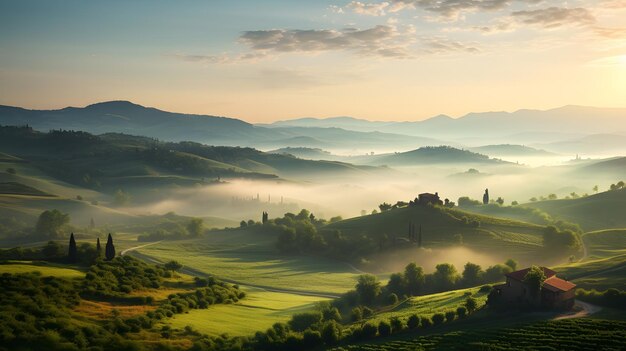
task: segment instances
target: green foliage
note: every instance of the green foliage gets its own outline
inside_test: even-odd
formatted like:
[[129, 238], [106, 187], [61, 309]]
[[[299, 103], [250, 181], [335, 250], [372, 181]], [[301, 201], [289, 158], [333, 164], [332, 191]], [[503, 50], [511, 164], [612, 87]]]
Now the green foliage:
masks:
[[478, 303], [476, 299], [472, 297], [468, 297], [465, 302], [465, 307], [469, 313], [473, 313], [477, 308], [478, 307]]
[[381, 337], [389, 336], [391, 334], [392, 330], [391, 326], [388, 322], [383, 320], [384, 321], [380, 321], [378, 325], [378, 331]]
[[618, 289], [612, 288], [604, 291], [604, 292], [593, 290], [578, 289], [576, 292], [576, 297], [577, 299], [595, 304], [612, 308], [616, 308], [626, 310], [626, 292]]
[[391, 326], [392, 330], [393, 333], [397, 333], [401, 331], [405, 328], [404, 322], [398, 317], [396, 316], [392, 316], [389, 321]]
[[111, 234], [109, 232], [107, 242], [105, 248], [105, 256], [106, 260], [110, 261], [114, 259], [116, 253]]
[[322, 329], [321, 335], [323, 340], [326, 345], [334, 345], [338, 343], [341, 338], [341, 329], [336, 321], [331, 320], [325, 323]]
[[167, 270], [173, 271], [177, 271], [183, 268], [183, 265], [176, 261], [172, 260], [164, 264], [164, 268]]
[[457, 315], [458, 314], [454, 311], [447, 311], [445, 314], [445, 316], [446, 322], [450, 322], [454, 321]]
[[41, 213], [36, 224], [35, 231], [36, 234], [43, 237], [52, 239], [61, 238], [64, 236], [63, 231], [69, 223], [70, 219], [69, 215], [61, 212], [55, 209], [51, 210], [47, 210]]
[[199, 218], [192, 218], [188, 223], [186, 228], [188, 232], [191, 237], [199, 237], [202, 233], [204, 228], [204, 224], [203, 219]]
[[442, 313], [437, 313], [432, 316], [432, 321], [434, 325], [438, 325], [443, 323], [445, 320], [445, 315]]
[[304, 313], [294, 314], [292, 318], [288, 323], [289, 327], [293, 330], [298, 332], [302, 332], [305, 330], [318, 323], [322, 320], [322, 314], [319, 312], [308, 312]]
[[410, 329], [417, 329], [420, 325], [420, 318], [417, 314], [413, 314], [411, 315], [410, 315], [407, 321], [407, 327]]
[[356, 290], [360, 302], [366, 305], [370, 305], [373, 304], [381, 293], [381, 285], [376, 276], [369, 274], [365, 274], [360, 276], [359, 276], [357, 285], [356, 286]]
[[554, 226], [549, 226], [545, 228], [543, 236], [543, 245], [547, 250], [565, 253], [576, 252], [580, 251], [582, 244], [579, 236], [573, 231], [568, 229], [561, 231]]
[[89, 270], [86, 275], [83, 285], [83, 291], [85, 295], [103, 298], [114, 299], [132, 299], [125, 296], [133, 290], [144, 288], [157, 288], [161, 286], [162, 279], [165, 275], [165, 271], [161, 268], [149, 265], [143, 262], [129, 256], [122, 256], [109, 261], [98, 260]]
[[68, 255], [68, 261], [72, 263], [76, 263], [78, 256], [78, 251], [75, 239], [73, 233], [71, 233], [69, 242]]
[[465, 318], [467, 316], [468, 312], [467, 308], [463, 306], [461, 306], [457, 308], [456, 313], [459, 317], [460, 318]]

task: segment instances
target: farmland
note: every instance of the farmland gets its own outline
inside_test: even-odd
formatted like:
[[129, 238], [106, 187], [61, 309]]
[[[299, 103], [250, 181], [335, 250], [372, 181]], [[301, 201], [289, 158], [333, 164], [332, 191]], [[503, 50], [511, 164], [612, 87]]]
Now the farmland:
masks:
[[384, 339], [379, 342], [358, 344], [338, 347], [332, 350], [336, 351], [399, 350], [449, 350], [462, 348], [464, 350], [532, 350], [540, 349], [551, 350], [596, 350], [600, 344], [602, 349], [611, 350], [620, 350], [626, 342], [626, 321], [620, 321], [589, 318], [539, 322], [523, 325], [516, 325], [503, 328], [495, 326], [487, 329], [469, 327], [463, 330], [428, 333], [417, 337], [410, 335], [396, 337], [395, 340]]
[[11, 261], [0, 264], [0, 274], [5, 273], [16, 274], [34, 272], [38, 272], [43, 276], [51, 276], [63, 278], [74, 279], [83, 278], [85, 274], [83, 271], [65, 266], [45, 263], [38, 263], [27, 261]]

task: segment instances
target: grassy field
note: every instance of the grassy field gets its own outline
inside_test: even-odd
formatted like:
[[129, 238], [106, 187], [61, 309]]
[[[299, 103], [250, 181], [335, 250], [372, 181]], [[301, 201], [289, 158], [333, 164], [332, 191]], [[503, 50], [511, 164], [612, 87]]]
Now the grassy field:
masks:
[[0, 264], [0, 274], [5, 273], [17, 274], [21, 273], [38, 272], [43, 276], [52, 276], [71, 279], [78, 278], [85, 278], [85, 272], [70, 267], [42, 262], [20, 261], [10, 261], [5, 263]]
[[588, 250], [588, 256], [582, 261], [555, 267], [555, 270], [562, 276], [575, 282], [579, 287], [588, 289], [592, 288], [602, 290], [613, 288], [626, 289], [626, 229], [621, 229], [617, 230], [605, 230], [586, 233], [582, 238]]
[[463, 306], [468, 296], [471, 296], [477, 300], [479, 308], [485, 305], [488, 293], [480, 293], [478, 288], [470, 288], [428, 295], [412, 297], [400, 303], [390, 310], [377, 313], [368, 320], [372, 321], [377, 323], [382, 320], [388, 320], [392, 317], [397, 317], [406, 321], [410, 315], [415, 314], [429, 317], [436, 313], [444, 313], [448, 311], [455, 311], [458, 307]]
[[603, 192], [598, 194], [576, 199], [569, 199], [553, 200], [534, 202], [525, 204], [525, 206], [536, 208], [549, 214], [554, 218], [560, 219], [579, 224], [584, 230], [588, 231], [605, 229], [622, 228], [626, 228], [626, 216], [624, 212], [626, 205], [626, 189]]
[[433, 331], [423, 335], [414, 333], [401, 335], [389, 338], [381, 338], [372, 342], [336, 347], [333, 351], [404, 350], [599, 350], [622, 350], [626, 342], [626, 321], [622, 321], [588, 318], [586, 319], [570, 319], [551, 321], [544, 321], [527, 324], [520, 324], [507, 327], [493, 326], [487, 329], [479, 328], [469, 328], [437, 333]]
[[316, 302], [327, 300], [323, 298], [265, 291], [258, 289], [248, 288], [244, 289], [248, 296], [237, 303], [228, 305], [214, 305], [205, 310], [194, 310], [182, 315], [177, 315], [172, 319], [168, 321], [172, 327], [181, 329], [188, 325], [201, 332], [211, 335], [218, 335], [224, 333], [234, 336], [252, 335], [257, 331], [263, 331], [270, 327], [277, 322], [287, 322], [293, 314], [306, 311], [314, 308]]
[[246, 284], [285, 289], [302, 290], [321, 293], [338, 294], [353, 288], [359, 274], [344, 263], [320, 257], [296, 255], [292, 256], [279, 254], [275, 248], [275, 237], [271, 235], [256, 234], [244, 231], [213, 231], [199, 239], [171, 242], [164, 242], [139, 249], [138, 252], [164, 261], [176, 260], [184, 265], [204, 273]]

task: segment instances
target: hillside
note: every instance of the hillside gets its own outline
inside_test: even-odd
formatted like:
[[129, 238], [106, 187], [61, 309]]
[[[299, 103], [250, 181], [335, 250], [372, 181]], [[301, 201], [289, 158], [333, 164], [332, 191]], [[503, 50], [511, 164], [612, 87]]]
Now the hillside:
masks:
[[462, 242], [461, 246], [477, 253], [498, 257], [497, 263], [511, 257], [526, 262], [531, 261], [541, 249], [542, 226], [508, 219], [504, 219], [467, 212], [457, 209], [434, 208], [427, 206], [409, 206], [390, 210], [376, 214], [357, 217], [330, 224], [325, 228], [340, 230], [344, 236], [358, 236], [363, 235], [375, 242], [386, 236], [393, 242], [394, 237], [397, 242], [397, 248], [411, 247], [407, 240], [409, 223], [415, 224], [418, 229], [421, 225], [423, 246], [428, 249], [440, 249], [458, 246]]
[[55, 131], [48, 133], [37, 132], [29, 128], [0, 127], [0, 151], [26, 160], [43, 173], [65, 182], [83, 187], [112, 191], [123, 186], [156, 187], [172, 185], [188, 186], [221, 178], [275, 179], [279, 176], [284, 177], [305, 177], [309, 179], [319, 176], [363, 175], [377, 170], [377, 168], [330, 161], [315, 161], [299, 159], [290, 155], [265, 153], [251, 148], [208, 146], [191, 142], [163, 142], [153, 139], [120, 134], [108, 134], [97, 136], [83, 132]]
[[469, 149], [472, 151], [483, 154], [488, 155], [492, 157], [513, 156], [526, 156], [531, 157], [546, 156], [550, 156], [555, 154], [547, 151], [526, 146], [522, 145], [506, 144], [501, 144], [499, 145], [489, 145], [471, 148]]
[[575, 173], [584, 172], [590, 174], [595, 174], [607, 176], [611, 176], [618, 177], [623, 176], [626, 172], [626, 157], [617, 157], [603, 160], [582, 166], [573, 171]]
[[507, 163], [500, 160], [492, 159], [485, 155], [465, 150], [458, 149], [448, 146], [440, 146], [436, 147], [423, 147], [412, 151], [378, 156], [371, 162], [372, 164], [396, 166], [406, 166], [430, 164], [443, 164], [447, 163], [464, 164], [492, 164]]
[[626, 188], [621, 190], [609, 191], [589, 196], [576, 199], [570, 199], [552, 200], [533, 202], [525, 204], [525, 206], [538, 209], [547, 213], [556, 219], [560, 219], [578, 224], [586, 231], [626, 227]]
[[279, 154], [287, 154], [295, 156], [299, 158], [317, 160], [333, 160], [339, 158], [327, 151], [318, 148], [296, 147], [287, 147], [268, 151], [268, 153]]

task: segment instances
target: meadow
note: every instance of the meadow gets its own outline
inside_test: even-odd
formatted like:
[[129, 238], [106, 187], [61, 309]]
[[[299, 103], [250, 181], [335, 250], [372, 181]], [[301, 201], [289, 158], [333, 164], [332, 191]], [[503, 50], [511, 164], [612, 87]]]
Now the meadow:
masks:
[[354, 287], [359, 273], [345, 263], [321, 257], [293, 255], [281, 255], [275, 248], [275, 236], [258, 234], [237, 230], [230, 231], [213, 231], [198, 239], [159, 243], [138, 249], [138, 252], [162, 261], [175, 260], [200, 272], [245, 285], [252, 285], [269, 288], [302, 291], [332, 295], [337, 295]]
[[9, 261], [0, 263], [0, 274], [6, 273], [15, 274], [35, 272], [39, 272], [43, 276], [52, 276], [61, 278], [76, 279], [81, 279], [85, 277], [85, 272], [81, 270], [69, 267], [65, 265], [58, 265], [51, 263], [43, 262], [21, 261]]
[[325, 298], [267, 291], [261, 289], [242, 287], [246, 294], [246, 298], [234, 304], [220, 305], [215, 305], [203, 310], [194, 310], [176, 316], [166, 322], [173, 327], [182, 329], [186, 326], [191, 326], [197, 331], [211, 335], [218, 335], [226, 333], [232, 336], [244, 336], [251, 335], [258, 331], [264, 331], [275, 323], [288, 321], [293, 314], [308, 311], [315, 308], [317, 302], [330, 300]]

